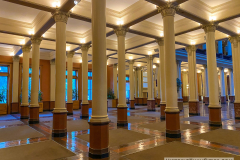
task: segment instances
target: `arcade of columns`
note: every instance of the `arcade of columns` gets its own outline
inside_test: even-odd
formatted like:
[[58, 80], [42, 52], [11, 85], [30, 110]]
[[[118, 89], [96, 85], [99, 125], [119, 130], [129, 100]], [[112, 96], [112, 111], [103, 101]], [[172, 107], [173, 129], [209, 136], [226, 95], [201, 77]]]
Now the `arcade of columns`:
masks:
[[[155, 111], [155, 97], [157, 97], [157, 102], [161, 108], [161, 113], [160, 118], [166, 120], [166, 137], [177, 138], [181, 136], [180, 132], [179, 105], [188, 95], [188, 91], [185, 85], [189, 82], [189, 114], [195, 115], [199, 115], [199, 106], [198, 85], [196, 63], [196, 46], [192, 45], [185, 47], [188, 54], [188, 76], [186, 72], [181, 72], [181, 61], [176, 61], [175, 48], [174, 21], [174, 17], [177, 7], [170, 3], [157, 9], [162, 14], [164, 30], [164, 38], [155, 40], [159, 46], [159, 52], [160, 64], [156, 64], [155, 74], [153, 74], [153, 55], [148, 55], [147, 60], [148, 95], [147, 104], [148, 111]], [[107, 111], [107, 81], [106, 33], [106, 1], [92, 0], [92, 55], [93, 53], [92, 66], [93, 73], [92, 80], [92, 115], [89, 121], [90, 129], [90, 141], [89, 156], [93, 158], [101, 158], [109, 156], [109, 121]], [[58, 10], [52, 15], [56, 23], [56, 59], [51, 61], [51, 101], [55, 101], [55, 107], [53, 111], [53, 118], [52, 137], [59, 137], [66, 136], [67, 132], [67, 115], [73, 114], [73, 107], [71, 86], [73, 65], [72, 60], [74, 52], [67, 52], [67, 82], [68, 80], [67, 102], [65, 102], [66, 40], [66, 25], [70, 13], [66, 13]], [[221, 126], [221, 106], [219, 103], [218, 78], [215, 45], [215, 31], [218, 24], [212, 23], [202, 25], [206, 35], [207, 57], [207, 61], [202, 72], [204, 102], [209, 105], [209, 125], [216, 126]], [[28, 104], [28, 85], [29, 55], [31, 46], [23, 46], [23, 81], [22, 92], [21, 119], [29, 119], [29, 124], [39, 123], [38, 87], [39, 75], [39, 60], [41, 37], [32, 37], [32, 72], [31, 105]], [[118, 74], [116, 63], [113, 67], [113, 80], [115, 95], [118, 99], [117, 114], [117, 126], [128, 126], [126, 97], [125, 60], [125, 37], [128, 29], [120, 26], [114, 30], [118, 38]], [[234, 102], [235, 114], [235, 118], [240, 118], [240, 84], [236, 83], [240, 80], [240, 63], [240, 41], [239, 37], [230, 37], [233, 51], [233, 69], [228, 69], [230, 86], [230, 101]], [[133, 66], [134, 61], [130, 59], [129, 64], [130, 92], [130, 109], [135, 109], [135, 102], [143, 105], [142, 80], [142, 67], [137, 67], [134, 72]], [[88, 62], [87, 55], [90, 45], [85, 44], [81, 46], [82, 54], [82, 104], [81, 118], [89, 118], [88, 107], [89, 103], [87, 98], [88, 92]], [[224, 68], [220, 68], [221, 102], [226, 103], [226, 76], [224, 76]], [[176, 78], [183, 79], [183, 96], [181, 90], [177, 93]], [[157, 88], [155, 88], [154, 78], [157, 82]], [[18, 68], [13, 70], [18, 73]], [[118, 88], [117, 85], [117, 73], [118, 75]]]

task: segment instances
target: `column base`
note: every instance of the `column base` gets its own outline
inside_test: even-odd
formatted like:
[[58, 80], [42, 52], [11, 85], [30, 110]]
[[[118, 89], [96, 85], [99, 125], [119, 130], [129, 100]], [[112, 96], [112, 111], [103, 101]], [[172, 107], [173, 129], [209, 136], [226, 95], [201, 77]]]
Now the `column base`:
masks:
[[143, 98], [138, 98], [138, 105], [143, 105]]
[[88, 119], [89, 117], [89, 104], [81, 104], [81, 111], [80, 118], [83, 119]]
[[189, 100], [189, 96], [183, 96], [183, 102], [188, 102]]
[[178, 101], [178, 107], [181, 112], [183, 109], [183, 101]]
[[39, 122], [39, 106], [31, 106], [33, 107], [29, 107], [29, 119], [28, 123], [31, 124], [38, 124]]
[[67, 112], [54, 112], [53, 110], [52, 114], [53, 112], [53, 122], [52, 137], [63, 137], [67, 135]]
[[138, 105], [138, 98], [135, 98], [135, 105]]
[[234, 107], [235, 119], [240, 119], [240, 103], [234, 103]]
[[20, 119], [28, 119], [29, 117], [29, 106], [27, 105], [22, 105], [21, 104], [20, 109], [21, 114]]
[[147, 100], [147, 111], [156, 111], [155, 108], [155, 102], [157, 101], [153, 100]]
[[50, 101], [50, 111], [53, 111], [55, 107], [55, 101]]
[[235, 96], [229, 96], [230, 103], [234, 103], [235, 99]]
[[157, 105], [160, 106], [161, 101], [162, 100], [158, 98], [157, 101]]
[[117, 126], [128, 126], [127, 113], [127, 107], [118, 107], [117, 110]]
[[95, 159], [100, 159], [109, 157], [109, 122], [98, 122], [100, 123], [94, 122], [89, 122], [90, 130], [90, 142], [89, 153], [89, 157]]
[[165, 112], [166, 104], [160, 104], [161, 114], [160, 113], [160, 118], [161, 120], [165, 120]]
[[73, 115], [73, 103], [66, 103], [66, 107], [68, 112], [67, 111], [67, 115]]
[[199, 101], [202, 101], [202, 96], [199, 96], [198, 100], [199, 98]]
[[221, 96], [221, 104], [226, 104], [226, 96]]
[[130, 109], [135, 109], [135, 100], [129, 100], [130, 104], [129, 110]]
[[222, 126], [221, 115], [221, 107], [208, 107], [209, 109], [209, 125], [211, 126], [215, 126], [219, 127]]
[[199, 102], [198, 101], [194, 101], [193, 103], [193, 101], [189, 101], [189, 115], [200, 115], [199, 110]]
[[11, 114], [14, 114], [19, 113], [19, 103], [17, 102], [12, 102], [11, 105]]
[[204, 97], [204, 101], [205, 105], [209, 105], [209, 97]]
[[179, 112], [166, 112], [166, 137], [171, 138], [180, 138], [181, 136], [180, 125], [180, 121]]
[[147, 105], [147, 98], [142, 98], [142, 105]]

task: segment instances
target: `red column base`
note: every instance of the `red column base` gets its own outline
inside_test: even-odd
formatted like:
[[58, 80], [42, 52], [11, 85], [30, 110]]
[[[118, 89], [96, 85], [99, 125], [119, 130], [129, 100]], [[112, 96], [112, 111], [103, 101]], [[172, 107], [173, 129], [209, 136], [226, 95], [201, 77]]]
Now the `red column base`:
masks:
[[147, 105], [147, 98], [142, 98], [142, 105]]
[[81, 111], [80, 118], [84, 119], [85, 118], [89, 118], [89, 104], [81, 104]]
[[39, 106], [34, 107], [36, 106], [32, 107], [29, 107], [29, 122], [27, 123], [32, 124], [38, 124], [39, 122]]
[[73, 103], [66, 103], [66, 107], [68, 112], [67, 111], [67, 115], [73, 115]]
[[234, 103], [235, 99], [235, 96], [229, 96], [230, 103]]
[[171, 138], [179, 138], [181, 137], [180, 126], [180, 121], [179, 112], [166, 112], [166, 137]]
[[54, 111], [53, 110], [55, 107], [55, 101], [50, 101], [50, 111]]
[[226, 104], [226, 96], [221, 96], [221, 104]]
[[147, 100], [147, 111], [155, 111], [155, 100]]
[[118, 107], [117, 110], [117, 126], [127, 126], [128, 125], [127, 114], [127, 107]]
[[181, 112], [183, 109], [183, 101], [178, 101], [178, 107]]
[[240, 103], [234, 103], [234, 109], [235, 115], [235, 119], [240, 119]]
[[63, 137], [67, 135], [67, 112], [54, 112], [53, 110], [52, 114], [53, 112], [53, 120], [52, 135], [54, 137]]
[[187, 96], [183, 96], [183, 102], [188, 102], [189, 101], [189, 97]]
[[143, 98], [138, 98], [138, 105], [143, 105]]
[[200, 115], [199, 110], [199, 102], [198, 101], [196, 102], [189, 102], [189, 115]]
[[19, 113], [19, 103], [17, 102], [12, 102], [11, 105], [11, 114], [14, 114]]
[[161, 120], [165, 120], [165, 112], [166, 104], [160, 104], [161, 113], [160, 118]]
[[129, 110], [130, 109], [135, 109], [135, 100], [129, 100], [130, 104]]
[[135, 105], [138, 105], [138, 98], [135, 98]]
[[157, 99], [157, 105], [160, 106], [161, 100], [162, 99]]
[[100, 159], [109, 157], [109, 122], [98, 122], [100, 123], [94, 122], [89, 122], [90, 130], [90, 142], [89, 153], [89, 157], [95, 159]]
[[202, 96], [199, 96], [199, 101], [202, 101]]
[[211, 126], [215, 126], [219, 127], [222, 126], [221, 117], [221, 108], [209, 107], [208, 106], [209, 110], [209, 125]]
[[20, 119], [28, 119], [29, 117], [29, 106], [27, 105], [28, 106], [21, 105], [20, 108], [20, 112], [21, 114]]
[[209, 97], [204, 97], [204, 101], [205, 105], [209, 105]]

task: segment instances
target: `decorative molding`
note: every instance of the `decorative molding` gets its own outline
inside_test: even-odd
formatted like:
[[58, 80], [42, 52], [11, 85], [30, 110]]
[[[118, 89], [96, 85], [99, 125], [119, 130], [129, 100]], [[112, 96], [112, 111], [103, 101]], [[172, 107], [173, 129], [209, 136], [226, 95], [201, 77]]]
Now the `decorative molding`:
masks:
[[31, 41], [33, 45], [34, 44], [40, 45], [41, 41], [42, 41], [42, 37], [33, 37], [35, 36], [31, 37]]
[[213, 22], [205, 25], [202, 25], [203, 30], [204, 28], [205, 33], [214, 32], [215, 32], [218, 24], [217, 24]]
[[186, 50], [188, 55], [192, 55], [193, 52], [196, 52], [197, 48], [195, 45], [190, 45], [186, 47], [185, 46], [185, 50]]
[[83, 44], [81, 47], [82, 52], [88, 52], [88, 51], [91, 46], [90, 44]]
[[73, 57], [75, 53], [75, 51], [68, 51], [67, 54], [67, 58], [73, 58]]
[[134, 64], [134, 60], [129, 60], [129, 64]]
[[161, 39], [156, 39], [156, 43], [157, 42], [159, 46], [164, 46], [164, 39], [163, 38]]
[[233, 46], [235, 48], [239, 47], [238, 46], [239, 37], [237, 36], [233, 36], [235, 37], [230, 37], [229, 40]]
[[124, 36], [125, 37], [128, 30], [127, 28], [123, 28], [122, 26], [117, 27], [119, 28], [114, 29], [114, 31], [118, 37], [120, 36]]
[[55, 22], [63, 22], [67, 24], [67, 21], [70, 15], [70, 12], [63, 12], [58, 9], [57, 8], [55, 13], [52, 13], [53, 16], [52, 17], [54, 18]]
[[13, 58], [13, 62], [19, 62], [20, 58], [18, 55], [16, 55], [11, 58]]
[[24, 45], [26, 46], [22, 46], [22, 49], [23, 53], [29, 53], [31, 49], [31, 45]]
[[55, 59], [51, 59], [53, 60], [50, 60], [50, 65], [55, 65]]
[[160, 7], [159, 5], [158, 10], [158, 12], [161, 13], [161, 14], [163, 18], [167, 16], [174, 16], [176, 12], [177, 9], [178, 11], [179, 6], [172, 5], [174, 4], [170, 2], [169, 2], [165, 5]]

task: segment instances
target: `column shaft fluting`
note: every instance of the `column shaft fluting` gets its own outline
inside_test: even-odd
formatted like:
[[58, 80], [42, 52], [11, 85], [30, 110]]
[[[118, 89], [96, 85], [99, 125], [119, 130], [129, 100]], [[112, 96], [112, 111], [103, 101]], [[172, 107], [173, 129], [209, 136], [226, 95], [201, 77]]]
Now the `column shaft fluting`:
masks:
[[18, 107], [19, 108], [18, 96], [18, 92], [19, 76], [19, 59], [20, 59], [18, 55], [14, 55], [16, 56], [13, 56], [13, 74], [12, 89], [12, 98], [11, 109], [11, 113], [18, 113], [19, 111]]
[[207, 65], [203, 65], [204, 67], [203, 82], [204, 97], [203, 103], [204, 101], [205, 105], [208, 105], [209, 103], [209, 94], [208, 79], [208, 70]]
[[50, 110], [53, 110], [55, 106], [55, 91], [56, 87], [55, 89], [56, 81], [56, 70], [55, 63], [55, 59], [52, 59], [50, 62]]
[[148, 89], [148, 93], [147, 106], [147, 110], [150, 111], [155, 111], [155, 103], [153, 87], [153, 59], [152, 55], [150, 55], [146, 58], [148, 58], [147, 69], [147, 73]]
[[131, 60], [129, 62], [129, 76], [130, 90], [130, 101], [129, 99], [130, 103], [130, 109], [135, 109], [135, 105], [134, 94], [134, 77], [133, 66], [134, 62], [135, 61]]
[[219, 69], [220, 73], [220, 81], [221, 95], [221, 103], [224, 104], [226, 103], [226, 99], [225, 84], [225, 77], [224, 68], [220, 67]]
[[159, 64], [156, 65], [157, 69], [157, 94], [158, 92], [157, 97], [157, 105], [160, 105], [161, 99], [161, 87], [160, 83], [161, 85], [160, 79], [161, 73], [161, 69]]
[[68, 112], [67, 115], [73, 115], [73, 108], [72, 93], [72, 80], [73, 74], [72, 76], [73, 68], [73, 57], [75, 52], [74, 51], [71, 51], [67, 52], [67, 100], [66, 107]]
[[113, 89], [115, 97], [115, 99], [118, 99], [118, 88], [117, 75], [118, 75], [117, 64], [114, 64], [113, 67], [113, 88], [115, 89]]

